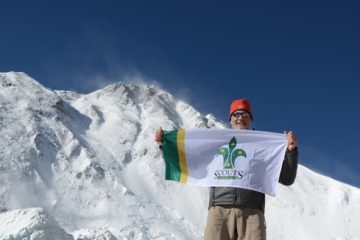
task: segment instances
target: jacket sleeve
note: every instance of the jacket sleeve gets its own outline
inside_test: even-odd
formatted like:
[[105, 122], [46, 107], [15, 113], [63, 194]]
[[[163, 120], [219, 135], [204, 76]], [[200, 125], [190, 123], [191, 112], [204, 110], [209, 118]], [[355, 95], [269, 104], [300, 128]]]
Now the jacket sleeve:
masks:
[[289, 186], [293, 184], [295, 180], [297, 171], [298, 163], [298, 149], [296, 148], [292, 151], [286, 150], [285, 157], [282, 166], [280, 174], [279, 182], [284, 185]]

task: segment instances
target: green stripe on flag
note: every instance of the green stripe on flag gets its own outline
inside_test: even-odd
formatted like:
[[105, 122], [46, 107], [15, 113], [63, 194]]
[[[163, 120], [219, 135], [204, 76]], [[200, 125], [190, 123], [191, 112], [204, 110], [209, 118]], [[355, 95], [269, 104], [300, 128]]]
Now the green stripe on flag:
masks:
[[163, 154], [166, 168], [165, 179], [168, 180], [180, 181], [181, 175], [179, 156], [178, 152], [177, 135], [178, 131], [164, 131], [163, 134]]

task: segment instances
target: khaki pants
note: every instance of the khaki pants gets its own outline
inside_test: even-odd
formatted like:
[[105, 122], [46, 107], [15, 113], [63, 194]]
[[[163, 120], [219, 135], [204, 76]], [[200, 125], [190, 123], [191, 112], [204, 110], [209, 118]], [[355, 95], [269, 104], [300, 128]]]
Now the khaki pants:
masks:
[[262, 211], [256, 209], [246, 208], [235, 208], [216, 206], [210, 208], [208, 214], [207, 224], [204, 239], [207, 240], [266, 240], [266, 228], [264, 215]]

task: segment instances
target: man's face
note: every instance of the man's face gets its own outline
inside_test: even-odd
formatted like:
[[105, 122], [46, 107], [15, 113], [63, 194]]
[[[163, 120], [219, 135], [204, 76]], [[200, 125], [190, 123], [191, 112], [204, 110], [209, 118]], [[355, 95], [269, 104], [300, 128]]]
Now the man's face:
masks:
[[237, 111], [236, 111], [231, 115], [230, 124], [233, 129], [250, 129], [251, 127], [251, 118], [249, 113], [245, 111], [239, 110]]

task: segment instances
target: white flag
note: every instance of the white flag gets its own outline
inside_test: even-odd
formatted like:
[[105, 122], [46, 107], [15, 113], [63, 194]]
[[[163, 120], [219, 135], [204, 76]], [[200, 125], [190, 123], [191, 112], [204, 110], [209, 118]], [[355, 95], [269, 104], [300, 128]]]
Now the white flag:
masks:
[[251, 130], [235, 129], [191, 129], [187, 130], [182, 129], [175, 131], [165, 131], [163, 135], [163, 153], [166, 165], [166, 179], [187, 183], [199, 186], [229, 186], [249, 189], [265, 193], [272, 196], [275, 196], [278, 181], [287, 146], [287, 139], [285, 134], [267, 132]]

